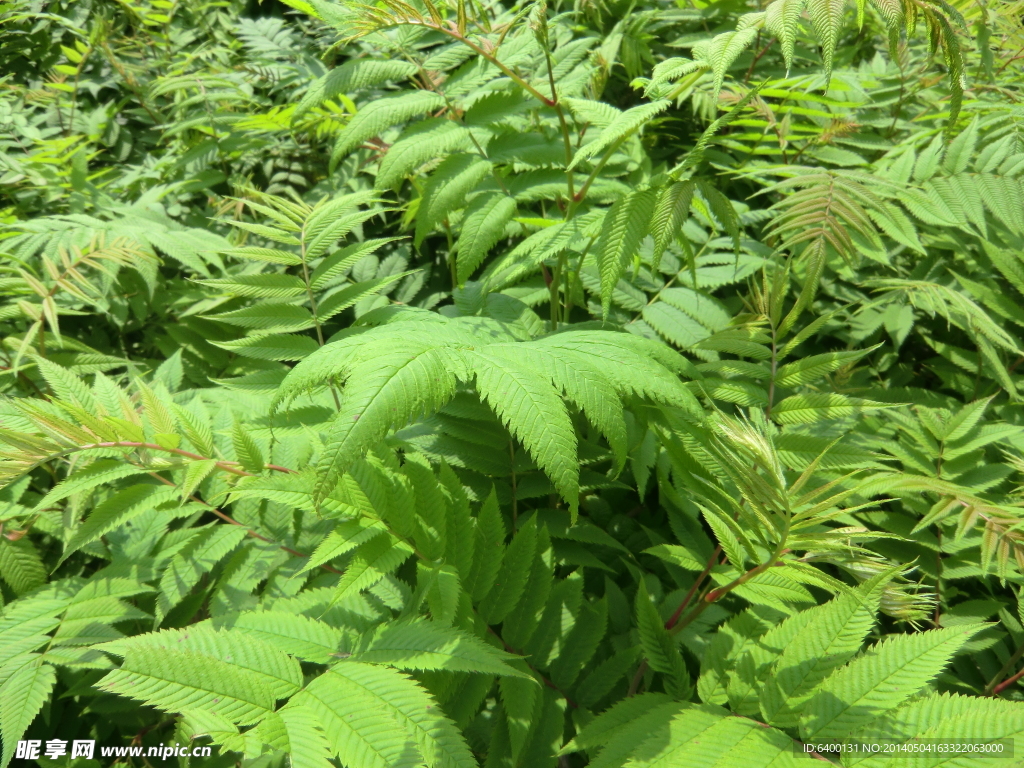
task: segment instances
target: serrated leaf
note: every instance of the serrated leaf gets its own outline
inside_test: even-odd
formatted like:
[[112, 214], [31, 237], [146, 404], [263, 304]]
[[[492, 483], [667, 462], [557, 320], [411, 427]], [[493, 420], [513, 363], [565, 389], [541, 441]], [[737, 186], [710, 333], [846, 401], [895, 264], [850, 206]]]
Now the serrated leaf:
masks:
[[445, 118], [429, 119], [410, 127], [388, 150], [381, 161], [374, 185], [375, 189], [382, 190], [392, 188], [408, 175], [427, 162], [450, 151], [461, 148], [467, 142], [469, 134], [466, 128], [453, 121]]
[[45, 583], [47, 575], [47, 571], [38, 552], [30, 539], [24, 536], [14, 540], [0, 537], [0, 579], [7, 583], [16, 595], [22, 595]]
[[440, 109], [445, 106], [444, 98], [436, 93], [419, 90], [414, 90], [372, 101], [357, 112], [339, 134], [331, 155], [329, 167], [333, 171], [340, 160], [366, 140], [378, 135], [387, 128], [428, 112]]
[[480, 194], [468, 205], [457, 244], [457, 271], [459, 283], [465, 283], [483, 261], [489, 251], [503, 236], [507, 225], [516, 214], [516, 200], [506, 195], [496, 193], [488, 195]]
[[430, 768], [476, 768], [476, 764], [461, 734], [422, 688], [400, 672], [381, 666], [345, 661], [315, 679], [291, 701], [313, 710], [320, 721], [335, 753], [344, 765], [357, 765], [369, 768], [387, 768], [391, 766], [424, 764]]
[[457, 628], [440, 626], [433, 622], [418, 619], [385, 623], [364, 639], [353, 653], [353, 659], [361, 662], [384, 664], [406, 670], [444, 670], [502, 676], [516, 676], [532, 680], [529, 674], [520, 671], [509, 664], [514, 657]]
[[877, 346], [868, 349], [833, 352], [815, 355], [781, 366], [776, 373], [775, 381], [778, 386], [785, 387], [794, 387], [813, 382], [825, 375], [851, 364], [873, 351]]
[[194, 652], [139, 646], [127, 651], [122, 666], [95, 683], [98, 689], [132, 698], [169, 713], [178, 713], [192, 709], [206, 709], [223, 716], [233, 723], [242, 725], [254, 723], [273, 710], [275, 704], [271, 689], [231, 663]]
[[103, 535], [131, 519], [160, 505], [177, 499], [177, 492], [175, 488], [152, 484], [136, 484], [117, 492], [96, 506], [82, 523], [77, 527], [65, 546], [60, 562], [66, 560], [69, 556], [83, 547], [97, 540]]
[[877, 644], [846, 666], [836, 671], [819, 686], [808, 701], [800, 720], [800, 734], [805, 739], [824, 739], [844, 736], [914, 696], [943, 670], [955, 652], [984, 626], [971, 625], [939, 629], [913, 634], [891, 636]]
[[292, 112], [292, 122], [297, 121], [310, 110], [335, 97], [392, 80], [404, 80], [416, 73], [416, 66], [409, 62], [393, 59], [362, 58], [349, 60], [311, 83], [305, 95]]
[[869, 410], [898, 407], [896, 404], [884, 403], [837, 394], [818, 393], [818, 394], [794, 395], [783, 400], [772, 408], [772, 418], [781, 424], [791, 424], [812, 423], [832, 419], [847, 418]]
[[416, 217], [415, 243], [418, 247], [426, 235], [447, 218], [449, 214], [465, 205], [467, 195], [491, 170], [491, 163], [475, 154], [460, 153], [449, 157], [439, 165], [431, 175], [424, 188]]
[[0, 766], [6, 767], [14, 756], [18, 742], [50, 696], [56, 682], [56, 673], [53, 667], [47, 664], [32, 663], [21, 667], [0, 686], [0, 732], [3, 738], [3, 756]]
[[600, 235], [596, 247], [597, 260], [601, 278], [601, 295], [603, 312], [606, 318], [610, 310], [613, 290], [624, 272], [628, 263], [638, 252], [641, 242], [648, 233], [656, 202], [656, 195], [651, 189], [629, 194], [617, 201], [605, 215]]
[[313, 327], [314, 321], [309, 310], [298, 305], [262, 302], [257, 305], [227, 312], [206, 316], [210, 319], [245, 328], [266, 331], [289, 332], [304, 330]]
[[893, 575], [891, 572], [872, 579], [855, 591], [839, 597], [827, 604], [808, 610], [814, 614], [807, 630], [798, 634], [794, 641], [785, 648], [776, 665], [774, 672], [764, 684], [760, 694], [761, 710], [767, 722], [782, 727], [792, 727], [798, 725], [800, 709], [815, 687], [833, 670], [843, 664], [858, 651], [875, 621], [876, 612], [885, 587]]

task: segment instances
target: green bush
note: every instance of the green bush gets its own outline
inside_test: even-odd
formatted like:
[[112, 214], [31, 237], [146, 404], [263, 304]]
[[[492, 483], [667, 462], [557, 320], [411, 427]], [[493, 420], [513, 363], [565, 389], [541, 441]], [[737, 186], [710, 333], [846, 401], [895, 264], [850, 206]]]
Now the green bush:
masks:
[[1024, 608], [1024, 414], [1019, 367], [1024, 358], [1024, 18], [1020, 2], [818, 0], [534, 3], [181, 0], [0, 2], [0, 266], [0, 766], [123, 764], [319, 768], [544, 768], [1018, 765], [1024, 758]]

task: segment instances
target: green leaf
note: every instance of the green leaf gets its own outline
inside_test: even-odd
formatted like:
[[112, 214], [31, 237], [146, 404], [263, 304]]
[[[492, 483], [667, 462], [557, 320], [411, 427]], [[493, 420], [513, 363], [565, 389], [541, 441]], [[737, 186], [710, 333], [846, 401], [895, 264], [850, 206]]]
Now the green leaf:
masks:
[[943, 670], [953, 655], [985, 625], [971, 625], [939, 629], [913, 634], [891, 636], [877, 644], [846, 666], [836, 671], [819, 686], [806, 704], [800, 720], [800, 734], [806, 740], [841, 738], [914, 696]]
[[555, 389], [550, 383], [540, 380], [527, 368], [521, 368], [504, 357], [481, 350], [464, 352], [468, 363], [476, 376], [476, 386], [482, 398], [526, 449], [537, 464], [551, 479], [556, 489], [569, 504], [571, 514], [575, 520], [579, 491], [579, 468], [576, 456], [576, 435], [564, 404]]
[[461, 734], [426, 692], [400, 672], [380, 666], [345, 660], [315, 679], [291, 701], [313, 711], [321, 723], [333, 750], [343, 764], [379, 768], [425, 764], [429, 768], [476, 768], [476, 763]]
[[232, 444], [236, 457], [243, 469], [256, 474], [264, 469], [265, 463], [261, 449], [251, 435], [240, 423], [236, 422], [231, 432]]
[[832, 71], [835, 52], [844, 24], [844, 14], [847, 0], [811, 0], [808, 4], [807, 9], [822, 49], [822, 57], [825, 67], [826, 79], [830, 79]]
[[636, 747], [631, 758], [626, 764], [626, 768], [649, 768], [680, 765], [695, 768], [711, 768], [717, 765], [735, 765], [747, 768], [766, 768], [785, 765], [813, 767], [820, 764], [818, 760], [799, 753], [791, 739], [779, 730], [765, 727], [751, 719], [731, 715], [728, 711], [712, 705], [692, 705], [678, 714], [664, 727], [654, 729], [647, 739]]
[[[525, 648], [539, 628], [554, 582], [553, 573], [554, 561], [550, 535], [546, 526], [541, 526], [538, 530], [537, 543], [529, 573], [522, 595], [513, 608], [503, 619], [502, 635], [504, 641], [514, 648]], [[503, 558], [498, 562], [504, 562]]]
[[[261, 262], [291, 266], [296, 266], [302, 263], [301, 258], [296, 254], [282, 250], [257, 247], [244, 247], [225, 250], [221, 253], [239, 258]], [[292, 236], [278, 233], [274, 230], [257, 225], [240, 222], [234, 222], [235, 225], [261, 236], [287, 244], [298, 245], [298, 241]], [[242, 278], [231, 278], [230, 282]], [[246, 276], [252, 278], [262, 276]]]
[[460, 153], [449, 156], [431, 175], [424, 188], [417, 213], [414, 243], [419, 246], [427, 235], [448, 218], [451, 213], [465, 206], [467, 194], [491, 171], [491, 163], [475, 154]]
[[795, 387], [813, 382], [825, 375], [845, 366], [850, 365], [876, 349], [878, 345], [867, 349], [834, 352], [811, 356], [780, 367], [776, 374], [775, 380], [777, 385], [783, 387]]
[[637, 131], [670, 106], [671, 102], [667, 100], [659, 100], [631, 108], [616, 115], [614, 119], [606, 126], [594, 140], [587, 143], [577, 150], [568, 166], [568, 170], [572, 170], [582, 162], [590, 159], [612, 147], [621, 144], [624, 140]]
[[614, 203], [605, 216], [596, 248], [597, 261], [601, 277], [601, 294], [603, 313], [606, 318], [610, 310], [613, 291], [631, 259], [635, 257], [642, 241], [649, 231], [657, 199], [654, 191], [644, 190], [631, 193]]
[[496, 494], [493, 489], [483, 503], [477, 516], [475, 555], [471, 573], [463, 581], [474, 602], [480, 602], [492, 588], [502, 565], [505, 552], [504, 543], [506, 533]]
[[228, 662], [244, 671], [249, 678], [268, 688], [275, 699], [284, 699], [296, 693], [303, 686], [303, 676], [299, 663], [280, 649], [250, 633], [233, 630], [216, 630], [208, 622], [181, 629], [175, 629], [133, 636], [97, 646], [103, 651], [125, 657], [140, 649], [167, 650], [189, 652]]
[[839, 394], [819, 393], [817, 394], [795, 395], [783, 400], [773, 407], [771, 417], [781, 424], [796, 424], [811, 423], [833, 419], [847, 418], [871, 410], [898, 407], [898, 404], [888, 404]]
[[338, 476], [349, 464], [386, 435], [390, 429], [403, 426], [416, 414], [439, 410], [455, 393], [456, 378], [452, 369], [453, 356], [444, 350], [419, 343], [395, 344], [373, 359], [357, 363], [351, 371], [340, 410], [325, 441], [325, 446], [317, 466], [318, 477], [314, 498], [320, 503], [333, 489]]
[[364, 242], [352, 244], [324, 258], [312, 273], [310, 277], [310, 285], [315, 291], [324, 287], [334, 279], [343, 275], [364, 257], [374, 253], [386, 244], [403, 239], [398, 237], [370, 239]]
[[[314, 210], [306, 224], [303, 234], [306, 241], [306, 259], [311, 260], [319, 259], [338, 240], [346, 236], [355, 228], [369, 219], [382, 213], [382, 209], [374, 208], [351, 211], [357, 201], [351, 199], [353, 195], [334, 200]], [[363, 194], [359, 199], [366, 198]], [[367, 201], [374, 202], [375, 198]]]
[[95, 685], [100, 690], [125, 696], [169, 713], [179, 713], [193, 709], [205, 709], [223, 716], [236, 725], [253, 724], [273, 710], [275, 701], [271, 689], [239, 666], [195, 652], [140, 646], [128, 649], [121, 668], [109, 673]]
[[301, 101], [296, 105], [291, 118], [293, 123], [297, 121], [310, 110], [335, 97], [390, 81], [404, 80], [412, 76], [416, 71], [416, 66], [412, 63], [395, 59], [382, 59], [362, 58], [349, 60], [311, 83]]
[[534, 371], [538, 380], [546, 380], [564, 392], [565, 396], [581, 410], [607, 440], [615, 455], [617, 469], [621, 469], [627, 457], [627, 430], [615, 384], [609, 380], [600, 361], [566, 348], [548, 349], [541, 345], [496, 344], [488, 346], [488, 352], [499, 356], [520, 367]]
[[426, 587], [426, 599], [432, 620], [439, 626], [447, 627], [451, 625], [459, 608], [459, 604], [462, 593], [458, 570], [454, 564], [447, 563], [434, 567], [426, 566], [420, 562], [418, 566], [418, 584]]
[[214, 524], [198, 532], [179, 553], [172, 558], [161, 578], [157, 606], [157, 615], [160, 620], [187, 595], [197, 585], [204, 574], [209, 572], [215, 565], [228, 556], [245, 537], [247, 532], [241, 525]]
[[690, 206], [696, 186], [694, 180], [677, 181], [665, 188], [659, 193], [658, 200], [653, 214], [650, 230], [655, 242], [652, 266], [654, 272], [658, 271], [662, 256], [669, 244], [673, 242], [678, 235], [689, 214]]
[[499, 682], [499, 691], [508, 731], [511, 756], [515, 765], [528, 741], [529, 737], [535, 729], [537, 708], [541, 695], [540, 687], [530, 675], [523, 673], [521, 678], [503, 677]]
[[550, 664], [552, 681], [561, 688], [570, 688], [592, 658], [607, 631], [608, 620], [607, 601], [602, 599], [594, 602], [585, 602], [581, 605], [572, 628], [565, 637], [565, 644], [558, 656]]
[[488, 252], [504, 235], [506, 227], [516, 213], [516, 199], [503, 194], [479, 194], [468, 206], [457, 243], [457, 274], [460, 285], [469, 279], [478, 266], [482, 263]]
[[713, 90], [716, 98], [722, 86], [726, 74], [738, 57], [757, 37], [757, 30], [752, 27], [724, 32], [715, 36], [709, 40], [701, 40], [693, 49], [693, 58], [711, 69], [714, 75]]
[[371, 587], [398, 568], [412, 553], [411, 547], [404, 542], [400, 542], [388, 536], [374, 538], [359, 548], [346, 569], [335, 590], [333, 602], [338, 602]]
[[502, 676], [516, 676], [532, 680], [529, 674], [520, 671], [509, 664], [514, 657], [457, 628], [441, 626], [422, 619], [384, 623], [375, 632], [365, 637], [352, 655], [353, 660], [368, 663], [385, 664], [402, 670], [444, 670]]
[[645, 582], [641, 580], [636, 599], [636, 613], [641, 649], [651, 669], [667, 676], [673, 693], [678, 698], [688, 690], [689, 679], [680, 653], [674, 639], [667, 629], [648, 593]]
[[414, 90], [387, 97], [376, 99], [367, 104], [355, 114], [338, 136], [330, 158], [329, 169], [333, 172], [339, 161], [366, 140], [378, 135], [388, 127], [408, 120], [413, 117], [443, 108], [445, 104], [444, 97], [430, 91]]
[[232, 226], [236, 226], [261, 238], [288, 246], [295, 246], [299, 245], [299, 240], [291, 233], [294, 229], [285, 230], [274, 226], [265, 226], [262, 224], [253, 224], [247, 221], [231, 221], [226, 222]]
[[95, 541], [118, 526], [158, 506], [177, 500], [177, 492], [175, 488], [152, 484], [136, 484], [117, 492], [96, 506], [89, 515], [76, 529], [66, 544], [59, 562], [62, 562], [78, 550]]
[[950, 174], [959, 174], [966, 170], [976, 147], [979, 136], [979, 118], [975, 117], [971, 122], [949, 145], [946, 149], [942, 164], [943, 170]]
[[312, 328], [314, 324], [313, 318], [309, 310], [298, 305], [261, 302], [257, 305], [214, 315], [207, 315], [208, 319], [214, 320], [245, 328], [267, 331], [292, 332]]
[[217, 346], [245, 357], [268, 361], [299, 360], [314, 352], [318, 347], [317, 343], [313, 338], [288, 334], [262, 334], [244, 338], [236, 341], [224, 342], [212, 342]]
[[284, 652], [313, 663], [326, 664], [337, 650], [343, 633], [321, 621], [301, 615], [272, 610], [226, 614], [212, 619], [213, 626], [249, 635]]
[[325, 322], [339, 313], [347, 309], [366, 297], [378, 294], [389, 286], [417, 271], [413, 270], [394, 274], [372, 280], [357, 283], [343, 287], [326, 295], [317, 308], [317, 321]]
[[706, 563], [694, 552], [685, 546], [661, 544], [644, 550], [645, 553], [653, 555], [664, 561], [691, 571], [699, 572], [704, 570]]
[[469, 142], [469, 132], [462, 126], [452, 120], [444, 118], [433, 118], [418, 123], [405, 130], [402, 135], [388, 150], [381, 161], [374, 185], [375, 189], [384, 190], [395, 186], [418, 168], [434, 158], [460, 148]]
[[222, 291], [232, 295], [256, 298], [292, 298], [305, 294], [305, 286], [301, 279], [295, 276], [278, 273], [243, 275], [226, 278], [222, 278], [197, 281], [202, 284]]
[[837, 598], [825, 605], [810, 609], [814, 615], [804, 632], [798, 634], [793, 642], [787, 645], [777, 663], [774, 672], [765, 683], [760, 694], [761, 710], [767, 722], [782, 727], [792, 727], [798, 724], [801, 707], [811, 695], [811, 691], [835, 669], [844, 664], [857, 652], [874, 624], [876, 612], [885, 587], [892, 576], [890, 572], [870, 580], [855, 591]]
[[[990, 743], [998, 739], [1010, 739], [1015, 755], [1024, 741], [1024, 709], [1019, 702], [946, 693], [923, 696], [903, 706], [852, 735], [856, 740], [866, 743], [890, 741], [912, 742], [919, 739], [956, 740], [982, 740]], [[898, 768], [902, 756], [882, 753], [849, 763], [860, 768]], [[984, 758], [980, 760], [953, 754], [935, 755], [924, 764], [931, 766], [954, 765], [964, 762], [979, 764], [983, 761], [990, 765], [999, 764], [1000, 759]], [[1008, 744], [1004, 754], [1010, 753]]]
[[527, 584], [537, 544], [537, 532], [536, 517], [531, 517], [516, 534], [507, 549], [493, 587], [480, 602], [478, 610], [486, 623], [494, 625], [500, 624], [520, 599]]
[[23, 537], [13, 540], [0, 537], [0, 578], [9, 585], [16, 595], [22, 595], [31, 591], [46, 582], [47, 572], [38, 552], [29, 538]]
[[313, 712], [305, 707], [294, 706], [290, 703], [276, 713], [283, 723], [288, 743], [286, 749], [290, 755], [290, 762], [293, 768], [328, 768], [334, 764], [328, 761], [331, 753], [330, 744], [321, 724]]
[[0, 687], [0, 732], [3, 738], [3, 756], [0, 765], [5, 768], [15, 755], [17, 744], [50, 696], [56, 682], [56, 673], [54, 667], [36, 662], [24, 665], [15, 671]]
[[780, 42], [788, 76], [793, 62], [795, 43], [800, 27], [800, 18], [807, 0], [776, 0], [765, 7], [765, 26]]

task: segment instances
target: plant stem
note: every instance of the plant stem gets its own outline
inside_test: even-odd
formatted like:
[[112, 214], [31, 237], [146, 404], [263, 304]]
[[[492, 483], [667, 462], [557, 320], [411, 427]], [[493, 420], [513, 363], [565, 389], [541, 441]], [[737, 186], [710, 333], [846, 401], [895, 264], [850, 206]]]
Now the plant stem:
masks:
[[1000, 682], [1005, 676], [1024, 655], [1024, 643], [1022, 643], [994, 677], [989, 682], [983, 691], [983, 695], [988, 696], [996, 695], [1004, 689], [1010, 684], [1021, 677], [1021, 673], [1016, 674], [1015, 676], [1005, 683]]
[[443, 26], [425, 25], [466, 45], [476, 53], [495, 66], [505, 75], [522, 88], [540, 101], [546, 106], [555, 107], [557, 103], [541, 93], [499, 60], [494, 55], [487, 52], [480, 46], [476, 44], [455, 30]]
[[[280, 544], [238, 521], [226, 513], [193, 494], [188, 497], [193, 501], [208, 508], [211, 513], [230, 524], [244, 528], [250, 536], [266, 543], [275, 544], [282, 550], [294, 556], [305, 558], [309, 555]], [[168, 486], [176, 487], [175, 483], [153, 472], [148, 473]], [[321, 568], [333, 573], [343, 573], [329, 564], [325, 563], [320, 565]]]
[[554, 109], [558, 117], [565, 150], [568, 201], [573, 201], [575, 196], [573, 172], [569, 167], [573, 158], [572, 142], [567, 122], [561, 105], [559, 101], [553, 73], [553, 67], [548, 40], [546, 9], [545, 7], [540, 15], [541, 29], [543, 40], [541, 41], [545, 56], [550, 90], [551, 94], [550, 104]]
[[[302, 276], [310, 306], [317, 337], [318, 344], [321, 348], [325, 343], [322, 326], [318, 317], [318, 309], [316, 299], [311, 284], [307, 260], [306, 237], [305, 225], [300, 233], [300, 246], [302, 266]], [[340, 399], [337, 391], [332, 381], [329, 387], [337, 410], [341, 410]]]
[[997, 685], [992, 691], [992, 695], [998, 695], [1004, 690], [1024, 677], [1024, 669], [1022, 669], [1012, 677]]
[[[673, 635], [677, 634], [699, 617], [708, 607], [719, 600], [733, 590], [754, 578], [775, 565], [780, 557], [790, 550], [779, 547], [769, 560], [756, 566], [722, 587], [709, 590], [685, 616], [680, 617], [696, 590], [697, 584], [695, 584], [671, 619], [672, 625], [666, 624], [666, 629]], [[649, 666], [647, 659], [644, 659], [633, 678], [627, 696], [631, 696], [635, 694]], [[709, 567], [698, 579], [710, 572], [722, 551], [719, 545], [709, 560]]]
[[[81, 451], [103, 448], [138, 448], [165, 452], [191, 459], [209, 461], [211, 458], [180, 449], [170, 448], [153, 443], [130, 441], [107, 441], [92, 443], [73, 447], [50, 455], [40, 460], [26, 471], [30, 471], [41, 464]], [[216, 460], [217, 468], [239, 476], [255, 476], [253, 473], [240, 469], [237, 462]], [[291, 474], [297, 473], [292, 469], [274, 464], [265, 464], [266, 469]]]
[[681, 603], [665, 625], [666, 629], [672, 630], [704, 580], [708, 576], [715, 565], [717, 564], [722, 551], [721, 545], [717, 545], [707, 562], [705, 569], [700, 573]]
[[[719, 544], [708, 559], [705, 569], [700, 573], [674, 613], [665, 624], [665, 628], [671, 631], [675, 626], [683, 612], [689, 605], [700, 586], [713, 568], [717, 564], [723, 548]], [[646, 658], [641, 663], [631, 682], [627, 696], [631, 696], [635, 694], [649, 666]]]
[[579, 203], [584, 200], [589, 189], [593, 182], [613, 155], [614, 153], [628, 137], [627, 135], [614, 142], [606, 151], [599, 162], [594, 168], [577, 194], [572, 199], [566, 211], [565, 219], [568, 220], [574, 215]]
[[549, 286], [550, 318], [551, 329], [552, 333], [558, 329], [561, 306], [559, 295], [560, 283], [561, 285], [562, 272], [565, 267], [565, 252], [564, 250], [559, 254], [558, 261], [553, 270]]

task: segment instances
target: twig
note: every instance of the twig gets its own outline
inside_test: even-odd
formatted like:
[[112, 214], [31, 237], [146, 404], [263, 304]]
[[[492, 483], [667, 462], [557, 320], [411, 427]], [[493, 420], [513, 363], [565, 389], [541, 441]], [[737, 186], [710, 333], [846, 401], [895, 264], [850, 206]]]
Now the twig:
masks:
[[[266, 543], [275, 544], [283, 551], [297, 557], [307, 558], [309, 555], [280, 544], [263, 535], [246, 525], [236, 520], [226, 513], [197, 496], [193, 494], [188, 497], [193, 501], [208, 508], [213, 514], [229, 524], [245, 528], [250, 536]], [[153, 472], [149, 472], [149, 474], [168, 486], [176, 487], [175, 483]], [[319, 566], [330, 572], [338, 574], [343, 572], [325, 563]]]
[[[665, 624], [665, 629], [672, 630], [694, 597], [703, 581], [718, 562], [722, 549], [721, 545], [718, 545], [709, 558], [705, 568], [698, 576], [676, 610]], [[628, 690], [627, 697], [634, 696], [649, 666], [646, 657], [641, 663], [631, 682]]]
[[993, 696], [1004, 689], [1009, 684], [1020, 678], [1021, 672], [1005, 684], [1000, 682], [1009, 671], [1020, 659], [1024, 654], [1024, 642], [1014, 653], [997, 673], [989, 682], [983, 691], [983, 695]]
[[[193, 453], [182, 449], [170, 448], [153, 443], [130, 441], [107, 441], [76, 446], [50, 455], [39, 461], [37, 465], [77, 452], [101, 448], [136, 448], [161, 451], [191, 459], [208, 461], [212, 458]], [[224, 471], [240, 476], [255, 476], [254, 474], [240, 468], [237, 462], [217, 460], [215, 465]], [[265, 464], [266, 469], [291, 474], [295, 474], [296, 470], [274, 464]]]
[[1022, 669], [1012, 677], [997, 685], [992, 691], [992, 695], [998, 695], [1005, 689], [1019, 680], [1024, 676], [1024, 669]]

